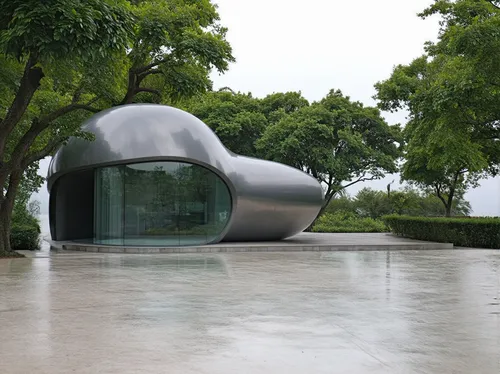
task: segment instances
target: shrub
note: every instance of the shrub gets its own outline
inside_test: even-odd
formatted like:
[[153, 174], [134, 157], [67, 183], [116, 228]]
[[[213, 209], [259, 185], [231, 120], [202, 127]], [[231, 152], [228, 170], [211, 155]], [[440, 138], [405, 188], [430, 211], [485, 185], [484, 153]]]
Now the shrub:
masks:
[[359, 232], [357, 233], [368, 232], [384, 232], [388, 231], [385, 225], [382, 221], [369, 218], [362, 218], [351, 212], [339, 211], [335, 213], [326, 213], [319, 218], [312, 229], [313, 232], [344, 233]]
[[32, 212], [30, 212], [25, 204], [19, 204], [15, 206], [12, 218], [12, 223], [10, 237], [11, 248], [14, 250], [37, 250], [40, 246], [40, 235], [41, 231], [39, 221]]
[[174, 225], [169, 226], [165, 227], [147, 229], [146, 232], [147, 235], [156, 236], [184, 235], [211, 235], [214, 233], [220, 233], [224, 228], [226, 224], [225, 222], [221, 223], [217, 223], [194, 225], [191, 227], [184, 227], [179, 229]]
[[483, 248], [500, 248], [500, 218], [438, 218], [402, 216], [393, 215], [383, 217], [384, 221], [394, 234], [414, 239], [441, 242], [447, 242], [452, 243], [457, 246]]
[[[405, 188], [401, 190], [393, 190], [389, 196], [387, 192], [368, 188], [364, 188], [358, 192], [354, 198], [347, 196], [341, 196], [332, 200], [325, 209], [325, 213], [334, 213], [338, 211], [347, 211], [355, 213], [362, 217], [367, 217], [375, 219], [379, 219], [383, 216], [393, 214], [416, 216], [437, 217], [445, 215], [444, 205], [438, 197], [432, 194], [409, 188]], [[471, 208], [470, 204], [461, 196], [457, 196], [454, 200], [452, 211], [454, 216], [465, 216], [470, 214]]]
[[11, 229], [10, 240], [11, 245], [12, 249], [17, 250], [35, 250], [39, 249], [40, 241], [40, 228], [37, 222], [37, 226], [24, 224], [26, 225], [13, 224]]

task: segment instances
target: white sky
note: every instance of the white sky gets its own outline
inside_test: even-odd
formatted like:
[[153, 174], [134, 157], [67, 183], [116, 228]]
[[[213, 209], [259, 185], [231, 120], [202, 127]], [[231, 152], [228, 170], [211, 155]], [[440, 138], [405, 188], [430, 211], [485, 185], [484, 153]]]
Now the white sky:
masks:
[[[438, 28], [438, 18], [423, 20], [415, 15], [430, 4], [432, 0], [358, 0], [354, 1], [336, 0], [254, 0], [250, 1], [234, 0], [216, 0], [223, 25], [229, 28], [228, 37], [237, 60], [224, 75], [213, 74], [215, 89], [229, 85], [234, 91], [251, 92], [254, 96], [261, 97], [274, 92], [299, 91], [310, 101], [322, 99], [331, 88], [340, 89], [352, 98], [368, 105], [376, 105], [372, 98], [375, 93], [373, 86], [376, 82], [388, 78], [395, 64], [407, 64], [423, 53], [424, 41], [436, 39]], [[481, 186], [467, 195], [476, 215], [500, 215], [500, 178], [483, 181]], [[382, 189], [393, 180], [400, 181], [397, 175], [375, 182], [369, 182], [349, 188], [348, 192], [352, 194], [366, 186]], [[384, 115], [390, 124], [405, 123], [405, 113], [388, 114]], [[46, 212], [48, 199], [45, 186], [33, 197], [42, 201], [42, 212]], [[40, 174], [46, 175], [48, 159], [41, 163]]]

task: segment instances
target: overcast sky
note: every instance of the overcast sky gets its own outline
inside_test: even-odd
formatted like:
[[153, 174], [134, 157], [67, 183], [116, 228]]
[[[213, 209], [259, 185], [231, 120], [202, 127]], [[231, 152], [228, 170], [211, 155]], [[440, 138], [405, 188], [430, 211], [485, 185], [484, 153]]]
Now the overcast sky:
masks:
[[[360, 101], [367, 105], [375, 105], [373, 84], [389, 77], [394, 65], [408, 63], [423, 53], [423, 42], [436, 39], [438, 28], [438, 18], [423, 20], [415, 15], [433, 2], [429, 0], [358, 0], [354, 1], [336, 0], [254, 0], [250, 1], [234, 0], [217, 0], [222, 23], [229, 28], [228, 39], [232, 46], [237, 60], [224, 75], [212, 74], [215, 88], [230, 86], [234, 91], [251, 92], [258, 98], [274, 92], [299, 91], [310, 101], [319, 100], [332, 88], [340, 89], [354, 100]], [[483, 181], [482, 186], [468, 193], [467, 198], [471, 201], [475, 215], [500, 215], [500, 178]], [[388, 182], [400, 180], [397, 175], [375, 182], [371, 182], [352, 187], [348, 191], [353, 194], [362, 187], [369, 186], [384, 190]], [[405, 123], [405, 113], [385, 114], [389, 124]], [[42, 211], [46, 213], [48, 199], [45, 185], [34, 198], [42, 201]], [[42, 160], [40, 174], [46, 175], [49, 160]]]

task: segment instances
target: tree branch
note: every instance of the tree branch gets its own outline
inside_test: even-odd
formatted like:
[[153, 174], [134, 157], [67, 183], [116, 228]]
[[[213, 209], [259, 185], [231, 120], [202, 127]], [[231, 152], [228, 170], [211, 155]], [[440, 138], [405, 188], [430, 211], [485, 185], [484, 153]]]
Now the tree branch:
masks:
[[353, 182], [350, 183], [346, 185], [341, 186], [341, 187], [338, 191], [345, 189], [351, 186], [360, 182], [369, 181], [375, 180], [377, 178], [373, 176], [371, 177], [365, 177], [366, 174], [363, 174], [362, 176]]
[[100, 110], [84, 104], [71, 104], [64, 107], [62, 107], [45, 116], [38, 120], [34, 120], [30, 128], [19, 141], [13, 151], [9, 162], [5, 165], [5, 169], [9, 171], [20, 167], [26, 154], [38, 135], [50, 125], [50, 123], [60, 117], [75, 110], [87, 110], [96, 113]]
[[161, 96], [161, 94], [158, 90], [149, 88], [137, 88], [135, 91], [135, 93], [146, 92], [154, 94], [158, 96]]
[[49, 141], [48, 143], [44, 148], [36, 152], [34, 152], [25, 156], [21, 163], [23, 170], [32, 163], [42, 159], [49, 155], [62, 143], [68, 139], [68, 137], [56, 137]]
[[325, 192], [325, 198], [326, 204], [324, 204], [324, 206], [328, 205], [328, 204], [331, 200], [331, 196], [335, 195], [336, 194], [332, 194], [332, 185], [328, 185], [327, 190]]
[[74, 94], [72, 98], [72, 102], [73, 104], [78, 102], [83, 91], [83, 86], [82, 88], [81, 86], [76, 89]]
[[447, 207], [447, 203], [443, 196], [442, 197], [441, 190], [439, 184], [435, 184], [434, 186], [436, 190], [436, 194], [437, 196], [442, 202], [445, 206], [445, 210]]
[[139, 83], [142, 82], [143, 79], [150, 75], [160, 74], [164, 74], [162, 73], [164, 72], [158, 69], [154, 69], [156, 70], [150, 70], [140, 74], [138, 74], [138, 79]]
[[17, 191], [19, 185], [22, 177], [22, 171], [18, 170], [10, 173], [9, 181], [3, 204], [2, 205], [2, 209], [8, 210], [9, 216], [12, 212]]
[[332, 188], [331, 193], [330, 197], [325, 195], [327, 199], [325, 202], [324, 206], [327, 206], [335, 195], [341, 191], [344, 190], [349, 187], [360, 182], [375, 180], [377, 178], [373, 176], [369, 177], [365, 177], [366, 173], [363, 173], [358, 179], [345, 185], [341, 186], [336, 190], [334, 192]]
[[[89, 105], [85, 104], [72, 104], [62, 107], [43, 117], [38, 121], [39, 125], [38, 128], [43, 126], [42, 130], [47, 126], [53, 121], [60, 117], [73, 111], [78, 109], [85, 110], [95, 113], [99, 112], [101, 109], [94, 108]], [[93, 101], [95, 100], [97, 99], [93, 99]]]
[[220, 92], [224, 92], [224, 91], [228, 92], [227, 91], [233, 94], [234, 95], [236, 95], [235, 91], [229, 87], [226, 86], [221, 88], [217, 91]]
[[[152, 92], [151, 89], [145, 90], [139, 87], [141, 82], [149, 75], [154, 74], [158, 74], [163, 73], [158, 69], [151, 70], [169, 60], [166, 58], [154, 62], [145, 66], [136, 68], [131, 68], [128, 73], [128, 86], [127, 91], [123, 99], [120, 103], [120, 105], [128, 104], [132, 103], [134, 96], [139, 92], [150, 92], [156, 94], [156, 92]], [[159, 93], [156, 95], [160, 96]]]
[[168, 61], [168, 59], [162, 59], [157, 61], [143, 67], [137, 68], [130, 71], [134, 72], [136, 74], [140, 74], [145, 72]]
[[9, 135], [18, 123], [24, 114], [34, 94], [40, 85], [40, 81], [44, 77], [44, 73], [40, 67], [35, 67], [37, 60], [36, 56], [30, 55], [26, 63], [23, 75], [20, 82], [19, 88], [17, 91], [14, 99], [8, 110], [6, 117], [0, 122], [0, 159], [3, 158], [3, 154], [6, 142]]

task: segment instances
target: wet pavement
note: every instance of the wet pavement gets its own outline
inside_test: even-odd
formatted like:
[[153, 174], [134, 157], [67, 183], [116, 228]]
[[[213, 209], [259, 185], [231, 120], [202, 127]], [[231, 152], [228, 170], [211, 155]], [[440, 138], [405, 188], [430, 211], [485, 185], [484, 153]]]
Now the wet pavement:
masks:
[[140, 255], [38, 252], [36, 258], [18, 259], [0, 259], [0, 373], [183, 373], [491, 373], [500, 374], [500, 251], [478, 250], [421, 251], [253, 253]]
[[409, 239], [386, 233], [308, 233], [299, 234], [283, 240], [267, 242], [263, 241], [253, 242], [225, 242], [208, 245], [172, 247], [157, 247], [105, 246], [98, 244], [69, 241], [46, 241], [55, 248], [75, 251], [109, 253], [139, 253], [143, 254], [160, 253], [217, 253], [240, 252], [278, 252], [325, 251], [350, 251], [397, 250], [421, 250], [454, 249], [453, 243], [439, 243]]

